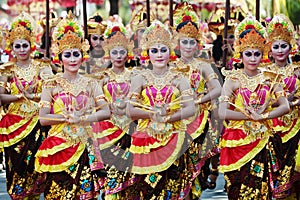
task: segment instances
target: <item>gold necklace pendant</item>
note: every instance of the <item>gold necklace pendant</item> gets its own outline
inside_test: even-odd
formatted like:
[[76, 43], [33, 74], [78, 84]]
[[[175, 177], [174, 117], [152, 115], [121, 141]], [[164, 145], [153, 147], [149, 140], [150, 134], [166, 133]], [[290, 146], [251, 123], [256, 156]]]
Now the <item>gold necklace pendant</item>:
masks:
[[30, 82], [31, 81], [36, 77], [38, 76], [38, 70], [36, 66], [34, 65], [30, 65], [27, 67], [26, 68], [18, 66], [17, 64], [15, 67], [14, 73], [15, 71], [16, 76], [20, 79], [22, 79], [26, 81], [26, 82]]
[[60, 86], [64, 92], [67, 92], [75, 96], [77, 96], [82, 92], [83, 92], [87, 91], [87, 87], [89, 83], [90, 82], [88, 78], [80, 77], [78, 78], [73, 82], [68, 81], [66, 78], [62, 77], [58, 77], [57, 82]]

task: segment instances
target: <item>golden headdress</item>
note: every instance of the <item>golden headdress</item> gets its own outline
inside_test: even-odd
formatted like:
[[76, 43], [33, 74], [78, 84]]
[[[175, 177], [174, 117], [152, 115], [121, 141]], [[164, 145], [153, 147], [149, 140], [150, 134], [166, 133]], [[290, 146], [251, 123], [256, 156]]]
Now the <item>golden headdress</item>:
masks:
[[36, 47], [35, 46], [36, 37], [35, 39], [36, 28], [36, 24], [34, 20], [28, 13], [24, 12], [23, 12], [13, 20], [10, 29], [7, 31], [6, 36], [6, 42], [7, 46], [6, 46], [5, 50], [9, 55], [11, 51], [11, 46], [15, 40], [20, 39], [24, 39], [30, 42], [31, 46], [31, 51], [34, 51]]
[[126, 37], [126, 33], [125, 28], [122, 24], [112, 24], [112, 27], [108, 27], [106, 31], [106, 34], [110, 33], [109, 34], [102, 44], [105, 52], [106, 57], [110, 56], [109, 55], [110, 50], [114, 48], [115, 47], [124, 47], [126, 50], [127, 48], [128, 55], [128, 59], [133, 59], [133, 55], [132, 50], [134, 46], [133, 41], [131, 41]]
[[[94, 34], [99, 35], [103, 35], [107, 27], [107, 23], [104, 21], [103, 20], [99, 13], [96, 13], [96, 14], [90, 17], [87, 23], [88, 31], [88, 33], [89, 35]], [[95, 20], [95, 18], [99, 18], [99, 20]]]
[[265, 59], [269, 58], [268, 57], [269, 46], [264, 37], [265, 35], [265, 29], [262, 24], [258, 21], [252, 16], [248, 16], [238, 24], [235, 30], [235, 37], [236, 39], [234, 45], [234, 52], [235, 50], [234, 58], [238, 59], [243, 51], [250, 48], [254, 49], [258, 49], [262, 51]]
[[52, 48], [51, 46], [52, 51], [55, 55], [53, 61], [54, 63], [59, 62], [59, 58], [58, 55], [62, 53], [64, 50], [69, 49], [76, 48], [80, 49], [83, 53], [83, 57], [84, 59], [88, 59], [88, 55], [87, 51], [89, 50], [89, 42], [85, 39], [84, 38], [84, 32], [82, 28], [76, 19], [72, 12], [69, 12], [68, 16], [60, 21], [55, 28], [55, 29], [52, 36], [53, 41]]
[[[51, 11], [50, 13], [49, 20], [49, 27], [52, 28], [56, 26], [60, 20], [60, 19], [55, 11]], [[40, 23], [43, 28], [45, 29], [46, 23], [46, 16], [42, 16]]]
[[[146, 9], [147, 8], [143, 7], [142, 8], [132, 13], [132, 17], [129, 23], [130, 25], [131, 30], [134, 32], [138, 31], [136, 30], [145, 29], [147, 26], [147, 14]], [[150, 12], [150, 23], [154, 20], [156, 19], [155, 14], [152, 12]]]
[[268, 42], [269, 40], [272, 44], [275, 40], [282, 40], [287, 42], [293, 46], [295, 44], [294, 35], [293, 37], [294, 32], [294, 28], [293, 24], [288, 17], [282, 14], [276, 14], [268, 25], [267, 28], [268, 38]]
[[177, 44], [177, 40], [174, 39], [171, 33], [160, 21], [156, 20], [154, 20], [149, 27], [146, 28], [141, 41], [142, 49], [141, 58], [139, 58], [143, 61], [149, 59], [148, 53], [147, 52], [152, 45], [157, 44], [163, 44], [167, 46], [170, 50], [170, 57], [171, 59], [175, 59], [177, 58], [175, 54], [174, 49]]
[[188, 37], [196, 39], [200, 42], [202, 38], [202, 34], [199, 28], [200, 17], [199, 17], [194, 9], [191, 5], [186, 2], [185, 2], [181, 4], [175, 9], [173, 14], [174, 18], [174, 24], [178, 33], [179, 33], [179, 37]]

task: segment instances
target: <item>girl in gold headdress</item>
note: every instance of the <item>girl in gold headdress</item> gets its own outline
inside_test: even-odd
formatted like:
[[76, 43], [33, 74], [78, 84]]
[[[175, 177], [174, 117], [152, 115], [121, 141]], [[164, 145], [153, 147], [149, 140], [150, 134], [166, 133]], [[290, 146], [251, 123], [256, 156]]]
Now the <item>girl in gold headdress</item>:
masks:
[[[251, 16], [249, 16], [239, 23], [235, 31], [236, 38], [235, 45], [235, 58], [241, 58], [245, 68], [226, 72], [226, 77], [222, 92], [220, 99], [219, 116], [224, 119], [229, 121], [220, 142], [221, 153], [219, 170], [223, 172], [226, 182], [226, 186], [229, 199], [272, 199], [272, 193], [275, 188], [279, 174], [281, 155], [281, 139], [278, 134], [274, 134], [273, 125], [271, 119], [281, 116], [289, 112], [289, 107], [288, 102], [284, 95], [283, 90], [277, 82], [277, 74], [267, 73], [263, 73], [258, 67], [263, 57], [268, 55], [268, 47], [263, 36], [265, 31], [262, 25]], [[270, 108], [272, 104], [270, 100], [274, 97], [278, 102], [278, 107], [275, 109]]]
[[15, 59], [11, 62], [6, 63], [1, 66], [0, 89], [0, 97], [2, 104], [7, 104], [8, 108], [6, 114], [2, 111], [0, 125], [0, 146], [4, 149], [6, 158], [5, 160], [7, 168], [6, 172], [7, 184], [7, 190], [12, 199], [35, 198], [39, 198], [39, 194], [43, 192], [42, 184], [45, 182], [45, 175], [36, 172], [34, 166], [34, 160], [35, 154], [42, 141], [46, 136], [46, 128], [42, 128], [38, 121], [38, 113], [39, 111], [38, 102], [40, 98], [43, 82], [47, 75], [52, 73], [49, 63], [45, 63], [31, 58], [31, 54], [35, 49], [35, 23], [32, 17], [25, 13], [23, 13], [14, 19], [9, 30], [6, 34], [6, 52], [15, 55]]
[[183, 199], [187, 197], [191, 188], [191, 179], [194, 169], [193, 160], [187, 156], [186, 151], [192, 139], [190, 135], [185, 133], [186, 129], [186, 119], [194, 115], [194, 108], [193, 93], [187, 78], [183, 77], [181, 73], [171, 71], [167, 65], [174, 54], [173, 49], [175, 43], [171, 35], [161, 22], [153, 21], [150, 27], [146, 28], [141, 42], [143, 51], [142, 53], [143, 59], [149, 59], [153, 66], [153, 70], [145, 70], [136, 76], [132, 78], [129, 99], [127, 114], [133, 119], [138, 119], [138, 123], [136, 131], [131, 134], [131, 145], [129, 149], [129, 153], [133, 159], [131, 166], [128, 171], [131, 172], [133, 178], [129, 187], [125, 190], [119, 193], [119, 198], [134, 199]]
[[292, 23], [284, 14], [278, 14], [273, 17], [267, 28], [268, 36], [268, 40], [271, 44], [271, 56], [274, 63], [266, 66], [265, 70], [273, 72], [281, 76], [280, 82], [283, 86], [291, 108], [290, 112], [282, 117], [273, 120], [275, 129], [278, 131], [282, 139], [283, 147], [284, 160], [282, 161], [284, 164], [281, 170], [282, 176], [277, 185], [275, 197], [280, 198], [291, 195], [289, 191], [292, 187], [292, 183], [295, 179], [294, 169], [296, 152], [298, 148], [298, 143], [300, 136], [299, 128], [300, 128], [299, 108], [300, 102], [300, 83], [299, 79], [300, 75], [299, 65], [289, 63], [289, 56], [292, 48], [295, 43], [294, 36], [294, 28]]
[[[191, 135], [194, 140], [192, 147], [194, 150], [196, 145], [198, 150], [193, 153], [195, 154], [200, 152], [201, 155], [197, 161], [199, 165], [199, 169], [201, 168], [200, 163], [201, 157], [203, 165], [208, 157], [216, 154], [216, 152], [207, 155], [216, 145], [212, 144], [218, 136], [212, 133], [208, 133], [209, 121], [214, 119], [210, 118], [211, 102], [215, 105], [214, 103], [221, 93], [221, 86], [218, 79], [218, 75], [214, 71], [209, 63], [199, 58], [195, 58], [195, 55], [199, 48], [200, 44], [199, 44], [202, 40], [202, 36], [198, 28], [199, 18], [193, 8], [185, 2], [174, 11], [176, 30], [178, 32], [180, 55], [180, 59], [174, 62], [175, 66], [173, 69], [184, 74], [190, 81], [191, 86], [194, 92], [195, 100], [197, 111], [192, 122], [187, 127], [187, 132]], [[208, 187], [214, 189], [217, 176], [218, 176], [218, 172], [217, 167], [218, 159], [217, 157], [211, 173], [208, 172], [202, 183], [202, 190]], [[210, 178], [210, 182], [205, 185], [208, 174]], [[204, 139], [210, 144], [202, 146]], [[195, 171], [195, 178], [201, 171]], [[212, 128], [216, 128], [217, 124], [215, 127], [209, 127]]]
[[40, 121], [42, 125], [52, 125], [48, 136], [43, 142], [36, 154], [35, 166], [37, 171], [42, 172], [47, 172], [48, 176], [47, 184], [44, 193], [45, 199], [60, 199], [63, 197], [66, 199], [95, 199], [99, 193], [102, 183], [99, 177], [99, 170], [103, 168], [103, 163], [101, 162], [98, 149], [93, 139], [91, 123], [109, 118], [110, 113], [101, 88], [96, 81], [79, 75], [78, 71], [82, 63], [86, 58], [89, 47], [88, 41], [84, 39], [83, 31], [71, 12], [67, 17], [59, 22], [54, 31], [53, 36], [52, 52], [55, 54], [54, 61], [61, 62], [64, 68], [64, 72], [57, 75], [46, 82], [42, 92], [40, 104]]

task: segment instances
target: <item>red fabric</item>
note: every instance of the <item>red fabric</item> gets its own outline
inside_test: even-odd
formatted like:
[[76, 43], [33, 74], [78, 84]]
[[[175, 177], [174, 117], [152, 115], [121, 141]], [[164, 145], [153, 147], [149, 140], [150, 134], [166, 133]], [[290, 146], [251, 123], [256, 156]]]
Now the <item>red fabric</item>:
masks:
[[115, 127], [114, 126], [114, 124], [109, 121], [99, 121], [101, 122], [94, 123], [92, 127], [94, 133], [100, 133], [105, 130], [111, 128]]
[[[256, 147], [260, 141], [258, 138], [257, 140], [247, 145], [240, 146], [232, 148], [228, 148], [226, 147], [221, 149], [220, 158], [220, 165], [229, 165], [235, 163], [242, 158]], [[224, 134], [222, 137], [222, 139], [229, 140], [238, 140], [246, 137], [246, 134], [242, 131], [244, 130], [236, 129], [226, 129]]]
[[0, 128], [5, 128], [9, 127], [14, 124], [18, 123], [22, 120], [25, 119], [20, 116], [11, 114], [7, 114], [5, 115], [4, 115], [2, 119], [0, 121]]
[[[159, 165], [165, 162], [172, 154], [175, 150], [177, 146], [178, 138], [178, 134], [173, 134], [172, 137], [168, 143], [168, 144], [162, 147], [152, 150], [150, 153], [146, 154], [134, 154], [133, 159], [134, 157], [134, 166], [143, 167], [154, 166]], [[176, 158], [177, 158], [181, 155], [177, 155]], [[182, 147], [177, 147], [180, 148]]]
[[279, 127], [283, 126], [284, 126], [284, 125], [283, 121], [279, 120], [278, 118], [274, 118], [273, 120], [272, 118], [273, 125], [274, 127], [281, 126]]
[[51, 137], [46, 138], [39, 148], [39, 150], [43, 150], [52, 149], [52, 148], [60, 145], [66, 142], [66, 140], [65, 139], [53, 136], [49, 136]]
[[63, 150], [63, 151], [58, 152], [53, 155], [49, 155], [46, 157], [42, 157], [38, 160], [40, 165], [49, 165], [53, 166], [61, 164], [67, 161], [71, 158], [73, 157], [76, 152], [78, 148], [80, 143], [79, 142], [76, 146], [72, 146], [68, 148]]
[[281, 136], [279, 137], [284, 137], [286, 135], [290, 133], [290, 132], [294, 127], [297, 122], [298, 118], [297, 118], [293, 120], [293, 123], [290, 129], [284, 132], [279, 132], [277, 133]]
[[132, 144], [135, 146], [140, 146], [140, 147], [144, 146], [148, 146], [154, 144], [156, 142], [160, 142], [154, 138], [150, 136], [149, 136], [147, 132], [134, 132], [132, 135]]
[[202, 112], [202, 114], [198, 116], [197, 117], [193, 122], [187, 125], [187, 133], [191, 135], [192, 134], [199, 128], [202, 123], [203, 118], [204, 116], [204, 112]]
[[[31, 120], [28, 121], [28, 122], [19, 128], [17, 130], [10, 133], [8, 135], [4, 134], [0, 134], [0, 142], [5, 142], [10, 140], [16, 137], [22, 133], [27, 127], [31, 122]], [[7, 121], [7, 119], [4, 120]]]
[[107, 142], [111, 141], [116, 138], [120, 136], [119, 135], [123, 133], [124, 132], [120, 129], [118, 129], [118, 130], [109, 135], [105, 136], [106, 137], [98, 138], [97, 140], [99, 144], [103, 144]]

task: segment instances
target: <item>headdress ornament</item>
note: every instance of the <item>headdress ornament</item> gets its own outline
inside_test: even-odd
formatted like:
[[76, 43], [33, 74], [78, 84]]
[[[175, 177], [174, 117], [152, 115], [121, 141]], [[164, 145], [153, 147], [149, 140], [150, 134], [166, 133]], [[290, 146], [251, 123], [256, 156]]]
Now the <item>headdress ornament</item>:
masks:
[[142, 47], [141, 60], [145, 60], [149, 59], [147, 51], [152, 45], [157, 44], [162, 44], [166, 45], [170, 49], [171, 59], [173, 59], [173, 60], [177, 58], [175, 54], [174, 49], [177, 44], [176, 40], [173, 37], [170, 31], [159, 21], [158, 20], [154, 20], [149, 27], [146, 28], [142, 38], [141, 43]]
[[126, 50], [127, 48], [128, 55], [128, 59], [133, 59], [133, 55], [132, 50], [134, 46], [133, 41], [130, 41], [126, 36], [126, 32], [125, 27], [121, 24], [112, 23], [111, 26], [106, 29], [105, 34], [107, 36], [102, 44], [107, 58], [109, 55], [110, 50], [114, 48], [115, 47], [124, 47]]
[[87, 23], [88, 30], [88, 34], [90, 35], [92, 34], [103, 35], [107, 27], [107, 23], [104, 21], [103, 20], [99, 22], [94, 19], [94, 17], [98, 17], [97, 16], [102, 19], [102, 18], [97, 12], [95, 15], [91, 16]]
[[[186, 2], [184, 2], [175, 9], [173, 15], [175, 23], [174, 24], [176, 28], [177, 26], [177, 30], [179, 34], [179, 37], [188, 37], [196, 39], [200, 41], [202, 37], [202, 34], [199, 29], [199, 25], [200, 19], [196, 12], [192, 6]], [[188, 22], [186, 24], [181, 27], [178, 26], [184, 22]], [[197, 27], [192, 24], [193, 21], [197, 26]]]
[[[147, 26], [147, 14], [146, 9], [147, 8], [143, 7], [142, 8], [132, 13], [132, 17], [129, 23], [132, 31], [135, 32], [140, 29], [145, 29]], [[150, 23], [154, 20], [156, 19], [155, 14], [152, 12], [150, 12]]]
[[[51, 11], [50, 13], [49, 20], [49, 24], [50, 28], [55, 27], [58, 23], [60, 20], [60, 19], [55, 11]], [[45, 28], [46, 24], [46, 16], [43, 16], [41, 19], [40, 23], [43, 28]]]
[[89, 42], [85, 39], [84, 38], [84, 33], [82, 28], [71, 11], [70, 11], [67, 17], [61, 20], [56, 26], [52, 36], [53, 42], [52, 46], [51, 48], [53, 53], [55, 54], [53, 62], [59, 62], [59, 60], [58, 55], [67, 49], [77, 48], [81, 50], [83, 53], [83, 57], [85, 60], [88, 59], [88, 55], [87, 51], [89, 50]]
[[12, 21], [10, 29], [7, 31], [6, 36], [6, 46], [5, 50], [9, 55], [11, 51], [11, 45], [15, 40], [20, 39], [24, 39], [30, 42], [31, 46], [31, 51], [33, 51], [36, 49], [35, 42], [36, 38], [35, 37], [36, 29], [36, 25], [34, 20], [28, 13], [24, 12], [23, 12]]
[[287, 42], [293, 46], [295, 43], [294, 37], [293, 36], [294, 32], [294, 28], [293, 24], [288, 17], [282, 14], [276, 14], [270, 22], [267, 27], [268, 39], [272, 44], [275, 40], [282, 40]]
[[265, 35], [265, 29], [262, 24], [253, 17], [253, 16], [249, 15], [242, 21], [238, 24], [235, 30], [235, 37], [236, 39], [234, 45], [235, 53], [234, 58], [239, 60], [240, 56], [240, 52], [241, 53], [245, 50], [250, 48], [254, 49], [258, 49], [262, 51], [264, 56], [264, 61], [268, 60], [268, 56], [269, 46], [264, 37]]

